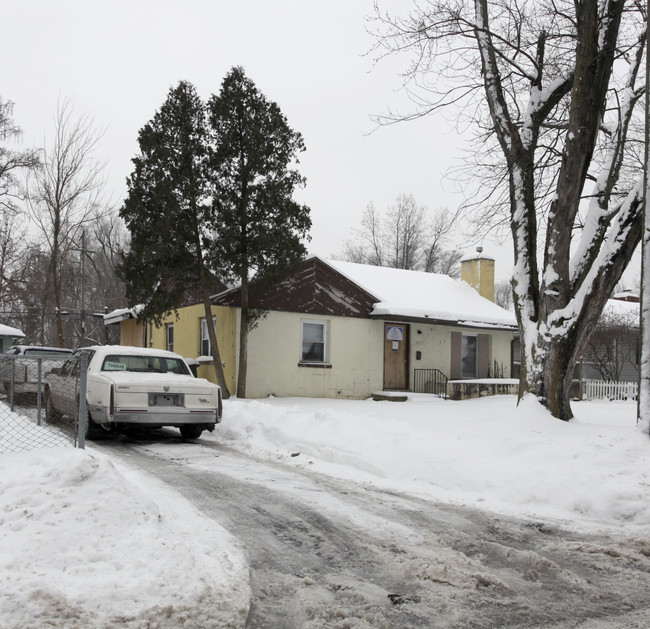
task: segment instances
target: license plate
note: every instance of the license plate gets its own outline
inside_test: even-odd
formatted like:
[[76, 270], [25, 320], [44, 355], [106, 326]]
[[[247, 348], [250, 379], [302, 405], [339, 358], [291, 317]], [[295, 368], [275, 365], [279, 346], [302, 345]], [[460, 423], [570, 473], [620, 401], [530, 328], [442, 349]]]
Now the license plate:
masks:
[[181, 394], [149, 394], [149, 406], [183, 406], [184, 402], [184, 396]]

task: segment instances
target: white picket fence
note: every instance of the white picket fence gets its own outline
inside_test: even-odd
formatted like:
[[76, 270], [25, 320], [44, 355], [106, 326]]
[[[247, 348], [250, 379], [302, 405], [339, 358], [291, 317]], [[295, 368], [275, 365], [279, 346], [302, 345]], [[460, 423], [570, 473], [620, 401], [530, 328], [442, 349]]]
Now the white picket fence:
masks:
[[583, 399], [589, 400], [596, 399], [623, 400], [636, 400], [638, 393], [638, 384], [635, 382], [610, 382], [599, 380], [583, 380]]

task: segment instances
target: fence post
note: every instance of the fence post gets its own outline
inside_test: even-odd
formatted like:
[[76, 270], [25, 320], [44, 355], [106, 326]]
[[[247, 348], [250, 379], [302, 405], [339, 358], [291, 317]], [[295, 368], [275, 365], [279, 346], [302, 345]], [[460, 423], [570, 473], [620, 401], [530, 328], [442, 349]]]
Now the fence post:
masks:
[[15, 409], [15, 366], [16, 362], [12, 356], [11, 364], [11, 368], [10, 389], [9, 393], [10, 403], [10, 410], [13, 412]]
[[79, 368], [79, 386], [78, 433], [77, 440], [78, 448], [85, 449], [85, 438], [88, 416], [86, 396], [87, 382], [87, 370], [89, 358], [87, 352], [82, 351], [80, 355]]
[[42, 389], [43, 391], [42, 382], [42, 358], [38, 358], [37, 363], [37, 425], [40, 426], [42, 425], [42, 419], [41, 415], [42, 407]]

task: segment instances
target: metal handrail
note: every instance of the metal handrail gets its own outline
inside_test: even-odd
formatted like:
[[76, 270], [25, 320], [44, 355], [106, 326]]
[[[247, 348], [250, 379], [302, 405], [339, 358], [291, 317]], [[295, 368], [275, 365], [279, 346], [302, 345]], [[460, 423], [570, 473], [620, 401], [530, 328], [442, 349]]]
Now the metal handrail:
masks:
[[444, 373], [437, 369], [414, 369], [414, 380], [413, 393], [422, 393], [433, 394], [446, 399], [447, 397], [447, 388], [448, 378]]

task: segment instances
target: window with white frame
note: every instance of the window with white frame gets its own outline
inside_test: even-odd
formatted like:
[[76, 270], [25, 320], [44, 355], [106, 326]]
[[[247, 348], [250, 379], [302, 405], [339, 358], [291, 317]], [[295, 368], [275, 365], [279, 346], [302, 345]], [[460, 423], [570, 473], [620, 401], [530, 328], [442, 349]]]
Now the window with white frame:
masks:
[[326, 351], [326, 321], [319, 321], [303, 320], [301, 328], [301, 362], [308, 363], [325, 363], [327, 354]]
[[478, 335], [469, 335], [463, 334], [461, 342], [461, 378], [477, 378], [478, 353]]
[[174, 351], [174, 324], [166, 324], [166, 349], [169, 351]]
[[[200, 351], [200, 356], [211, 356], [212, 352], [211, 347], [208, 330], [207, 319], [203, 318], [201, 321], [201, 328]], [[212, 322], [216, 327], [216, 317], [213, 317]]]

